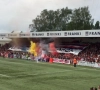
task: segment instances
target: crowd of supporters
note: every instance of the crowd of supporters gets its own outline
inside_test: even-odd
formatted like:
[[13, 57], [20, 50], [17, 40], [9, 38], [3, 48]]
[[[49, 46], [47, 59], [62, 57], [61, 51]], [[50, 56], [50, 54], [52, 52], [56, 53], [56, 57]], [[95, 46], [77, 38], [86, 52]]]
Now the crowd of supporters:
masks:
[[10, 47], [12, 46], [8, 43], [7, 43], [3, 45], [0, 44], [0, 51], [5, 51]]
[[100, 43], [93, 43], [91, 44], [84, 49], [79, 53], [78, 57], [82, 58], [80, 59], [82, 60], [90, 62], [100, 62]]
[[[35, 61], [39, 60], [38, 61], [50, 62], [51, 57], [52, 58], [55, 58], [61, 60], [71, 60], [71, 62], [72, 62], [74, 55], [73, 54], [69, 54], [59, 53], [55, 55], [52, 54], [48, 52], [48, 54], [47, 54], [42, 57], [43, 56], [34, 57], [34, 55], [29, 53], [30, 52], [18, 51], [13, 51], [9, 50], [9, 47], [5, 47], [5, 49], [4, 50], [0, 50], [0, 57], [7, 58], [21, 59], [28, 60], [37, 60]], [[3, 47], [6, 46], [5, 44]]]
[[100, 90], [100, 85], [97, 87], [91, 87], [90, 90]]
[[12, 51], [8, 49], [12, 46], [8, 43], [4, 44], [6, 45], [0, 45], [0, 56], [6, 58], [25, 58], [25, 57], [29, 55], [26, 53], [13, 51]]
[[[56, 58], [69, 60], [73, 60], [74, 57], [77, 57], [77, 60], [81, 60], [91, 62], [100, 62], [100, 43], [91, 43], [90, 45], [86, 47], [77, 55], [75, 55], [71, 53], [58, 53], [57, 55], [51, 55], [50, 53], [45, 56], [45, 58], [51, 57], [52, 56], [52, 58]], [[17, 52], [19, 51], [15, 51], [7, 50], [12, 46], [10, 44], [6, 44], [4, 45], [0, 45], [0, 56], [4, 57], [13, 58], [28, 59], [32, 58], [31, 59], [34, 57], [32, 54], [31, 54], [27, 52], [21, 51]]]

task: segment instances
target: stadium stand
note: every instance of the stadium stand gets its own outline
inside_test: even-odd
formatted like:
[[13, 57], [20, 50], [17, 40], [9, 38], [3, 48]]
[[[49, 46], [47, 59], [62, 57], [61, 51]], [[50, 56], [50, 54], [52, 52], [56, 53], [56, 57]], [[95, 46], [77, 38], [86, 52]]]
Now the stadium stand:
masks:
[[91, 44], [80, 52], [78, 55], [80, 57], [82, 57], [80, 58], [86, 61], [93, 62], [100, 62], [100, 46], [99, 48], [100, 44], [100, 43], [93, 43]]
[[[77, 57], [78, 62], [79, 60], [91, 62], [100, 62], [100, 46], [99, 48], [100, 43], [98, 42], [97, 41], [99, 41], [99, 38], [93, 38], [91, 43], [90, 41], [88, 42], [86, 41], [91, 40], [91, 38], [90, 38], [87, 40], [87, 38], [79, 38], [79, 41], [77, 38], [76, 41], [74, 37], [74, 39], [67, 40], [70, 38], [67, 39], [64, 41], [65, 40], [61, 41], [63, 42], [59, 41], [60, 43], [56, 45], [57, 50], [58, 54], [56, 55], [50, 55], [50, 53], [46, 56], [44, 57], [46, 58], [50, 56], [54, 57], [52, 58], [57, 58], [61, 59], [70, 60], [72, 63], [72, 59], [75, 57]], [[38, 40], [40, 39], [25, 39], [21, 38], [23, 39], [18, 38], [18, 39], [13, 39], [12, 42], [8, 43], [7, 43], [3, 45], [0, 44], [0, 55], [4, 57], [8, 56], [10, 57], [14, 57], [23, 58], [23, 57], [28, 59], [28, 58], [32, 57], [33, 59], [33, 56], [27, 52], [29, 50], [30, 44], [30, 40], [32, 40], [36, 42], [40, 41]], [[20, 44], [18, 45], [20, 46], [16, 45], [16, 40], [18, 41], [17, 43]], [[96, 40], [96, 43], [95, 41]], [[10, 55], [7, 55], [8, 54]]]

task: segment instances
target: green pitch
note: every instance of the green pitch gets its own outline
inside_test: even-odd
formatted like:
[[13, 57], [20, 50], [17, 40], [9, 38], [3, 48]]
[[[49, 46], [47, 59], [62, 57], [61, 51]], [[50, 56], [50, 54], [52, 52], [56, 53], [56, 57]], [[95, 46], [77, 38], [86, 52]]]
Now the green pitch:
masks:
[[84, 67], [78, 66], [75, 68], [71, 65], [59, 64], [54, 64], [56, 63], [50, 64], [51, 63], [42, 62], [36, 63], [35, 61], [31, 61], [16, 59], [6, 59], [0, 58], [0, 90], [89, 90], [91, 86], [96, 87], [99, 85], [100, 85], [100, 69], [92, 68], [88, 67]]

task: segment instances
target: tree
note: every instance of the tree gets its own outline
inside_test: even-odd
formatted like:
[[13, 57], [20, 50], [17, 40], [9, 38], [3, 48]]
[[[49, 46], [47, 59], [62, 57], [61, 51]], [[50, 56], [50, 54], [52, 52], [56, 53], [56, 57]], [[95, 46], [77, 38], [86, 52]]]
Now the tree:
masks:
[[59, 17], [61, 20], [60, 19], [60, 24], [61, 30], [67, 30], [67, 26], [71, 18], [72, 10], [67, 8], [66, 6], [66, 8], [62, 8], [61, 11], [61, 13]]
[[100, 24], [99, 26], [100, 22], [98, 20], [95, 24], [95, 28], [94, 26], [95, 29], [100, 29]]
[[[72, 10], [67, 7], [66, 8], [58, 9], [54, 11], [52, 10], [48, 10], [46, 9], [41, 12], [40, 15], [39, 15], [32, 21], [34, 26], [37, 32], [38, 31], [59, 31], [63, 30], [61, 31], [68, 30], [87, 30], [91, 29], [90, 30], [94, 28], [93, 21], [94, 23], [94, 19], [92, 19], [92, 17], [89, 11], [88, 7], [83, 7], [73, 10]], [[96, 27], [98, 26], [96, 23]]]
[[33, 22], [37, 31], [49, 31], [62, 30], [66, 30], [68, 22], [70, 19], [71, 11], [73, 10], [66, 8], [68, 7], [61, 9], [57, 9], [56, 11], [50, 10], [49, 11], [46, 9], [42, 11], [40, 15], [39, 15], [34, 19], [33, 19], [32, 23]]
[[88, 7], [83, 7], [73, 10], [71, 18], [71, 20], [68, 24], [67, 30], [68, 29], [69, 30], [83, 30], [92, 29], [93, 27], [93, 19], [91, 19], [92, 17], [88, 9]]

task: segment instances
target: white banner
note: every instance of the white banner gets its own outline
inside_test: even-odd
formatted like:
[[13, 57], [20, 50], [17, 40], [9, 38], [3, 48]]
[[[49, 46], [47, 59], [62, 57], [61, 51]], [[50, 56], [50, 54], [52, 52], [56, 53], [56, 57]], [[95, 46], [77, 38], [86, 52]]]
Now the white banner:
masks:
[[4, 33], [0, 33], [0, 37], [8, 37], [8, 34]]
[[28, 37], [30, 37], [30, 33], [21, 33], [20, 32], [19, 37], [23, 38]]
[[6, 36], [8, 36], [8, 38], [19, 38], [19, 33], [10, 33]]
[[69, 64], [70, 64], [70, 60], [61, 59], [57, 58], [53, 58], [53, 62], [56, 63]]
[[80, 61], [79, 60], [78, 65], [85, 66], [95, 67], [100, 68], [100, 63], [89, 62], [85, 61]]
[[0, 37], [16, 38], [20, 38], [18, 37], [24, 38], [28, 38], [41, 37], [100, 37], [100, 30], [72, 30], [74, 31], [70, 30], [71, 31], [66, 30], [68, 31], [55, 31], [41, 32], [36, 32], [22, 33], [0, 33]]
[[84, 32], [84, 36], [87, 37], [100, 37], [100, 30], [85, 30]]

